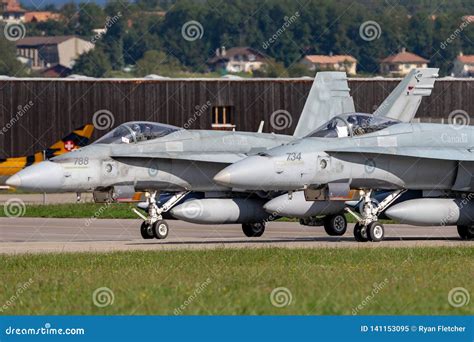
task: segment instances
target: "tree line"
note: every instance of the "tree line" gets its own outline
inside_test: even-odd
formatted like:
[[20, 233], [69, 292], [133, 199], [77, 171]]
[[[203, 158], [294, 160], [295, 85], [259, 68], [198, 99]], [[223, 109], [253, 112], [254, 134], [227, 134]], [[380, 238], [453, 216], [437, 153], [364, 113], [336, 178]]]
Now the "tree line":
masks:
[[[385, 1], [363, 0], [357, 2], [346, 0], [303, 0], [299, 1], [283, 0], [258, 1], [244, 0], [229, 1], [215, 0], [200, 1], [184, 0], [138, 0], [134, 2], [109, 2], [103, 8], [93, 3], [66, 4], [58, 10], [62, 15], [60, 20], [26, 24], [27, 36], [42, 35], [78, 35], [89, 41], [94, 40], [95, 48], [78, 59], [72, 72], [96, 77], [158, 74], [166, 76], [181, 75], [188, 73], [204, 73], [208, 71], [207, 60], [212, 57], [218, 47], [249, 46], [261, 51], [268, 57], [269, 65], [262, 73], [267, 76], [299, 76], [309, 74], [298, 63], [305, 54], [350, 54], [358, 60], [358, 74], [378, 74], [380, 60], [404, 48], [429, 60], [431, 66], [440, 67], [442, 75], [450, 74], [452, 63], [461, 50], [464, 54], [474, 54], [474, 22], [460, 29], [465, 15], [474, 14], [474, 2], [464, 0], [451, 0], [448, 5], [443, 0], [423, 0], [414, 2], [406, 0], [389, 0]], [[1, 37], [0, 46], [0, 74], [10, 74], [18, 72], [18, 65], [12, 58], [14, 46]], [[369, 40], [361, 34], [361, 25], [367, 22], [375, 22], [376, 38]], [[195, 24], [198, 35], [197, 39], [184, 37], [183, 26], [190, 22]], [[107, 28], [107, 32], [97, 39], [93, 29], [104, 28], [109, 19], [119, 14], [121, 18]], [[297, 14], [297, 19], [288, 24], [288, 19]]]

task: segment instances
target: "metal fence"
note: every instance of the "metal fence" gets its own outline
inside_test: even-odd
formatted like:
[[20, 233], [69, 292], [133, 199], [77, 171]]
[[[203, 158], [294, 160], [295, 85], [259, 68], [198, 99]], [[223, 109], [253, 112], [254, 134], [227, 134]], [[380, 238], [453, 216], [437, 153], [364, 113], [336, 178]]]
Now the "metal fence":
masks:
[[[101, 109], [113, 113], [114, 125], [133, 120], [149, 120], [181, 126], [185, 124], [191, 129], [210, 129], [215, 116], [213, 110], [217, 107], [224, 106], [232, 109], [232, 120], [237, 130], [256, 131], [261, 120], [265, 120], [264, 132], [272, 131], [269, 121], [272, 113], [278, 110], [286, 110], [292, 115], [292, 124], [278, 133], [292, 134], [312, 83], [312, 79], [261, 79], [239, 80], [211, 79], [174, 79], [170, 80], [118, 79], [63, 80], [43, 79], [0, 79], [0, 144], [2, 157], [21, 155], [44, 149], [64, 135], [83, 124], [91, 122], [94, 114]], [[470, 114], [474, 113], [474, 79], [443, 79], [437, 81], [432, 95], [423, 100], [417, 117], [424, 121], [442, 122], [453, 110], [462, 110]], [[357, 112], [373, 112], [400, 80], [375, 78], [371, 79], [351, 79], [349, 82]], [[104, 134], [105, 130], [95, 130], [94, 139]]]

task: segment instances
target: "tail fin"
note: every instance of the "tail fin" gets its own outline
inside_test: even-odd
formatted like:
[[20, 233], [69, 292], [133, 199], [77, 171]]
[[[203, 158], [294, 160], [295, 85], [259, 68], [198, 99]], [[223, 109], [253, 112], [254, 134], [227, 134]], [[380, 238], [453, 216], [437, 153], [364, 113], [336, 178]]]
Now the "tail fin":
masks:
[[409, 122], [415, 117], [423, 96], [430, 96], [436, 79], [438, 76], [438, 68], [418, 68], [410, 71], [410, 72], [398, 85], [392, 92], [382, 103], [373, 114], [375, 116], [381, 116], [399, 120], [403, 122]]
[[35, 154], [26, 156], [9, 158], [5, 159], [0, 159], [0, 178], [4, 176], [10, 176], [35, 163], [38, 163], [44, 160], [44, 158], [48, 159], [61, 154], [69, 152], [71, 150], [87, 145], [94, 130], [94, 125], [89, 124], [75, 130], [53, 145], [46, 150], [37, 152]]
[[354, 112], [355, 110], [353, 100], [351, 96], [345, 72], [318, 72], [315, 78], [294, 133], [294, 137], [303, 137], [317, 128], [335, 116], [340, 114]]
[[70, 133], [66, 136], [52, 145], [46, 150], [44, 151], [46, 159], [66, 153], [84, 146], [88, 145], [91, 137], [95, 127], [91, 124], [87, 124]]

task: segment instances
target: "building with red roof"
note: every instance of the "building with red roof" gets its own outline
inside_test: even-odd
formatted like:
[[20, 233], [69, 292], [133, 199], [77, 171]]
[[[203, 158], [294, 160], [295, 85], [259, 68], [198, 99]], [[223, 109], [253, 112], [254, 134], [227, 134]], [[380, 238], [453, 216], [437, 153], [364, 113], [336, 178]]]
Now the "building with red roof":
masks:
[[383, 59], [380, 63], [380, 69], [381, 73], [386, 75], [393, 76], [404, 76], [408, 74], [412, 69], [417, 68], [426, 68], [429, 62], [430, 61], [420, 56], [410, 52], [407, 52], [404, 47], [399, 53], [389, 56]]

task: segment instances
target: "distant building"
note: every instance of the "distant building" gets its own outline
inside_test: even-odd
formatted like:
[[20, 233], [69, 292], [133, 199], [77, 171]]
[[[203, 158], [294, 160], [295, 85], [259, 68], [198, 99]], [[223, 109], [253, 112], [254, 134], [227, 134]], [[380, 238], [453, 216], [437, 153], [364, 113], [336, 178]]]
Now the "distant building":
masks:
[[33, 11], [29, 12], [26, 12], [24, 17], [24, 21], [27, 23], [32, 22], [44, 22], [50, 20], [59, 20], [60, 18], [60, 14], [48, 11]]
[[357, 64], [357, 60], [353, 56], [347, 55], [307, 55], [299, 62], [303, 65], [306, 66], [309, 70], [314, 71], [321, 71], [325, 70], [332, 71], [344, 71], [352, 75], [356, 74]]
[[454, 66], [452, 71], [452, 75], [456, 77], [473, 77], [474, 75], [474, 55], [465, 55], [461, 52], [454, 61]]
[[411, 69], [418, 68], [426, 68], [429, 61], [422, 57], [413, 53], [407, 52], [404, 47], [400, 52], [394, 55], [389, 56], [383, 59], [380, 64], [380, 70], [382, 74], [393, 76], [404, 76], [408, 74]]
[[9, 23], [16, 23], [24, 21], [25, 11], [22, 7], [21, 9], [20, 3], [16, 0], [0, 0], [0, 20]]
[[75, 60], [82, 54], [92, 49], [94, 45], [89, 42], [75, 36], [53, 36], [47, 37], [39, 36], [37, 37], [27, 37], [16, 41], [16, 48], [18, 59], [26, 64], [33, 70], [43, 72], [48, 71], [50, 77], [56, 74], [60, 76], [67, 74], [67, 70], [71, 71]]
[[217, 49], [214, 57], [210, 58], [207, 63], [212, 71], [224, 70], [229, 73], [246, 72], [251, 72], [260, 69], [265, 62], [265, 56], [257, 50], [249, 47], [234, 47], [228, 50], [224, 47]]

